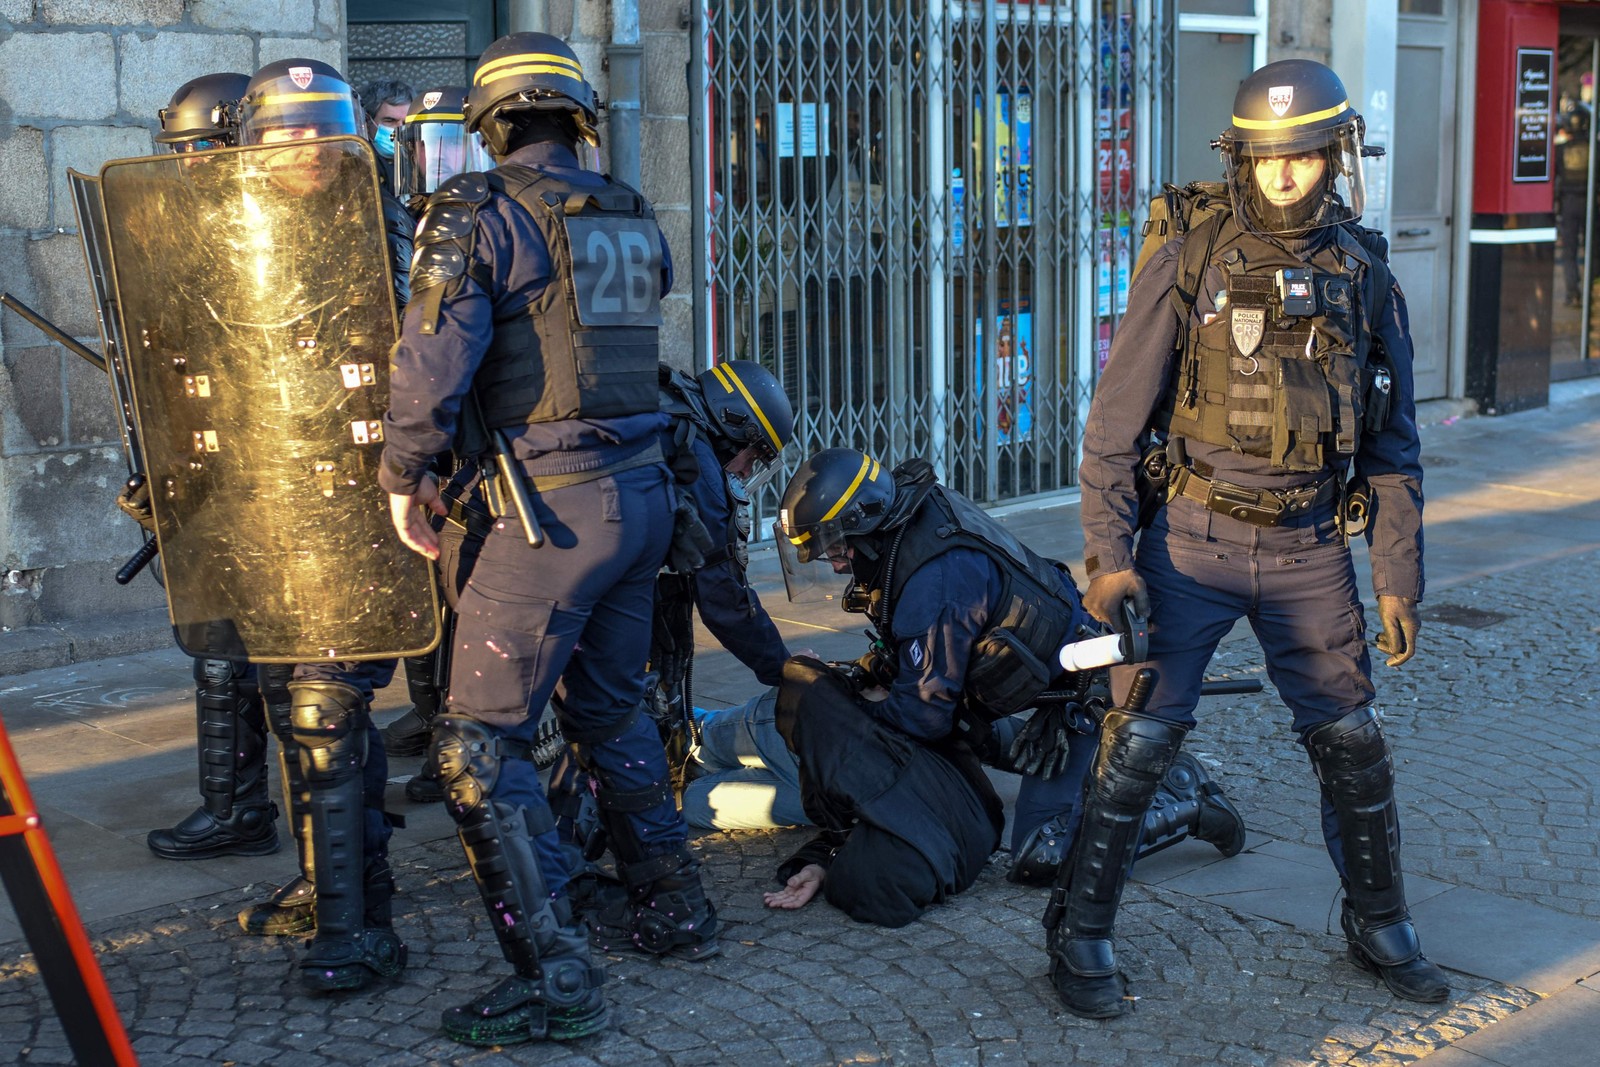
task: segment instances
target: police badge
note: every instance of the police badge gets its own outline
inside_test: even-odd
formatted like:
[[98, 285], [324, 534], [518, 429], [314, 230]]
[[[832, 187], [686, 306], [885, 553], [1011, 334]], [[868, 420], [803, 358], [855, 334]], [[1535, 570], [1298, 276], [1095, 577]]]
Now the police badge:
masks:
[[1264, 331], [1265, 309], [1243, 307], [1235, 305], [1231, 310], [1231, 333], [1235, 346], [1241, 355], [1250, 356], [1260, 345]]
[[442, 97], [443, 93], [438, 91], [426, 93], [423, 97], [423, 108], [429, 110], [433, 109], [439, 102]]
[[314, 77], [312, 68], [303, 66], [292, 66], [288, 71], [291, 81], [302, 90], [308, 89]]
[[1294, 85], [1287, 85], [1283, 86], [1273, 86], [1268, 89], [1268, 102], [1271, 109], [1278, 117], [1284, 116], [1292, 103], [1294, 92]]

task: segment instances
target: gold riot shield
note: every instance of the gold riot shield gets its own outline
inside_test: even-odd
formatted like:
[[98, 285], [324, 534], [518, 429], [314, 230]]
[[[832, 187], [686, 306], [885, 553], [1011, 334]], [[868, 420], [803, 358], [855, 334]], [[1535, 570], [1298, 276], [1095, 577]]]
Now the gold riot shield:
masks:
[[439, 641], [437, 598], [430, 561], [406, 549], [392, 530], [387, 496], [375, 482], [388, 399], [388, 352], [398, 333], [374, 159], [364, 139], [337, 138], [110, 162], [100, 172], [113, 291], [127, 348], [134, 416], [144, 451], [172, 621], [181, 647], [192, 655], [280, 662], [382, 658], [421, 654]]

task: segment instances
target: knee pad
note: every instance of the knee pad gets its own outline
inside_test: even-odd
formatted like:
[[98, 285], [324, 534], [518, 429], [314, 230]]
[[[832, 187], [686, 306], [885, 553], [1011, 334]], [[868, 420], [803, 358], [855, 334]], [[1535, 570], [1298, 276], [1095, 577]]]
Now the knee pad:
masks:
[[345, 683], [330, 681], [312, 681], [289, 683], [294, 741], [302, 748], [302, 758], [309, 757], [307, 776], [313, 785], [328, 785], [359, 777], [366, 756], [367, 732], [361, 719], [367, 703], [360, 691]]
[[1337, 805], [1342, 798], [1353, 804], [1363, 804], [1393, 794], [1394, 773], [1391, 755], [1375, 711], [1369, 706], [1349, 713], [1333, 721], [1316, 726], [1306, 732], [1304, 742], [1319, 780]]
[[498, 736], [487, 725], [470, 718], [447, 715], [435, 720], [432, 742], [432, 754], [446, 798], [446, 806], [458, 823], [468, 820], [471, 813], [485, 807], [500, 776], [501, 751]]

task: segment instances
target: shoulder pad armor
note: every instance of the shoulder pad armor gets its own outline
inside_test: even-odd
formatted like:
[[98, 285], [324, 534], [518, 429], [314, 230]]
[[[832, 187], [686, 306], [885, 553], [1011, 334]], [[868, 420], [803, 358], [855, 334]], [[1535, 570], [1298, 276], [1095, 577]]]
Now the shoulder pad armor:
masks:
[[451, 177], [439, 186], [430, 200], [431, 204], [452, 201], [474, 206], [484, 203], [489, 199], [490, 189], [486, 176], [479, 172], [465, 172]]
[[424, 244], [419, 241], [416, 247], [410, 271], [410, 283], [414, 295], [435, 286], [444, 285], [463, 275], [466, 270], [466, 257], [460, 249], [451, 243], [440, 243]]
[[429, 244], [458, 239], [470, 235], [473, 229], [476, 213], [473, 207], [454, 202], [432, 203], [424, 214], [416, 234], [417, 245]]

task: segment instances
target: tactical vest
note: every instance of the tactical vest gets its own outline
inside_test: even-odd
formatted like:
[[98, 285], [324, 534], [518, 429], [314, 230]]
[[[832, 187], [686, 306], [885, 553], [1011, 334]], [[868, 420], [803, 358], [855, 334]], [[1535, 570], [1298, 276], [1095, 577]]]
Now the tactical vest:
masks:
[[[695, 460], [694, 443], [697, 439], [711, 440], [713, 430], [704, 404], [700, 385], [697, 380], [662, 363], [660, 369], [660, 409], [671, 417], [671, 446], [667, 457], [668, 465], [684, 484], [706, 475]], [[749, 498], [742, 482], [730, 475], [719, 465], [717, 469], [729, 504], [729, 514], [725, 529], [708, 531], [721, 542], [720, 546], [708, 553], [702, 566], [711, 566], [732, 559], [742, 572], [748, 565], [748, 543], [752, 528], [752, 516]]]
[[[1357, 452], [1361, 434], [1386, 425], [1392, 373], [1387, 354], [1373, 344], [1371, 325], [1391, 285], [1382, 237], [1351, 226], [1336, 227], [1333, 238], [1308, 258], [1297, 256], [1270, 240], [1241, 231], [1227, 211], [1197, 224], [1180, 248], [1174, 299], [1182, 315], [1179, 368], [1162, 402], [1154, 427], [1168, 434], [1267, 459], [1275, 469], [1300, 472], [1341, 469]], [[1209, 264], [1222, 266], [1228, 300], [1209, 321], [1196, 325], [1189, 319]]]
[[608, 178], [606, 187], [577, 186], [538, 168], [507, 165], [487, 174], [489, 186], [515, 199], [531, 215], [549, 250], [551, 274], [544, 292], [523, 310], [494, 324], [493, 338], [474, 382], [488, 427], [500, 427], [566, 420], [616, 417], [658, 411], [657, 365], [662, 260], [661, 239], [650, 204], [639, 193]]
[[973, 647], [962, 692], [968, 709], [988, 722], [1022, 711], [1061, 674], [1056, 659], [1080, 615], [1077, 599], [1062, 586], [1066, 568], [1033, 552], [970, 500], [941, 486], [934, 486], [914, 515], [889, 544], [875, 584], [882, 592], [876, 598], [878, 630], [898, 661], [899, 651], [893, 635], [891, 613], [909, 577], [934, 558], [957, 547], [979, 550], [995, 563], [1002, 575], [1002, 591], [997, 610]]

